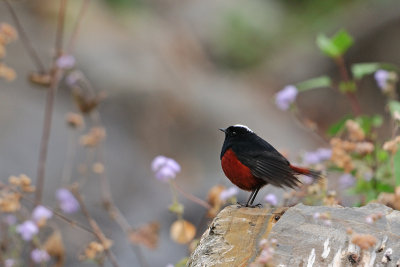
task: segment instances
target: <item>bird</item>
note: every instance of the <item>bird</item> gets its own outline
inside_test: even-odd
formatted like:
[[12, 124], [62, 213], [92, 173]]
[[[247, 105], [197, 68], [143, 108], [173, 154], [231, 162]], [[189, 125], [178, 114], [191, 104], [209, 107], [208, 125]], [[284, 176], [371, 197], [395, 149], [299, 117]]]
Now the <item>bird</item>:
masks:
[[218, 129], [225, 133], [225, 137], [220, 156], [222, 169], [224, 173], [230, 181], [241, 189], [247, 191], [252, 191], [245, 205], [240, 203], [241, 206], [250, 207], [260, 206], [260, 204], [252, 205], [260, 189], [264, 186], [268, 184], [279, 187], [285, 187], [294, 188], [301, 184], [296, 175], [306, 175], [316, 180], [321, 178], [321, 172], [311, 169], [294, 166], [268, 142], [260, 137], [247, 126], [240, 124]]

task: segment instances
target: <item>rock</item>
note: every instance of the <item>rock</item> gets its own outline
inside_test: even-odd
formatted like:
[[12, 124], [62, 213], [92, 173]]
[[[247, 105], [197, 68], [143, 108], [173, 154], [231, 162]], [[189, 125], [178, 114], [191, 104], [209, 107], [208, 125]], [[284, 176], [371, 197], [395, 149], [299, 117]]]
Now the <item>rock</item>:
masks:
[[[220, 212], [203, 235], [198, 246], [192, 254], [188, 262], [188, 266], [246, 266], [255, 261], [261, 251], [259, 244], [262, 239], [266, 239], [269, 243], [274, 244], [273, 266], [304, 266], [311, 267], [330, 266], [334, 267], [343, 266], [400, 266], [400, 245], [400, 211], [396, 211], [381, 204], [372, 204], [359, 208], [355, 208], [315, 206], [306, 206], [301, 203], [293, 207], [275, 209], [261, 208], [249, 208], [230, 206]], [[371, 247], [362, 251], [359, 246], [353, 244], [351, 240], [361, 246]], [[383, 256], [390, 253], [389, 257]]]

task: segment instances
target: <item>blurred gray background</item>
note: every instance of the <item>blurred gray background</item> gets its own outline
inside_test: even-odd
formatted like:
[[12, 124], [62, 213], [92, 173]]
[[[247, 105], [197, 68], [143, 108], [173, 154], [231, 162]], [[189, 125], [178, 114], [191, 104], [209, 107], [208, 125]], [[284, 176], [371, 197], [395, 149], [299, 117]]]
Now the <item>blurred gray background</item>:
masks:
[[[391, 0], [296, 1], [260, 0], [247, 1], [233, 0], [196, 0], [190, 1], [162, 0], [98, 0], [92, 2], [88, 13], [83, 22], [73, 54], [77, 60], [77, 68], [85, 73], [97, 91], [105, 91], [108, 96], [99, 109], [108, 134], [105, 143], [106, 169], [115, 201], [133, 227], [154, 220], [161, 222], [161, 236], [159, 247], [154, 251], [142, 249], [149, 266], [164, 266], [168, 263], [175, 263], [188, 254], [186, 246], [177, 245], [169, 239], [169, 227], [176, 217], [166, 209], [171, 201], [168, 185], [155, 180], [150, 168], [151, 160], [159, 154], [174, 158], [182, 165], [182, 171], [175, 181], [185, 190], [205, 200], [209, 188], [218, 183], [230, 186], [220, 167], [219, 155], [224, 135], [217, 129], [238, 123], [247, 125], [280, 150], [288, 152], [290, 160], [297, 161], [299, 153], [327, 145], [298, 123], [289, 113], [277, 110], [272, 96], [286, 85], [327, 73], [336, 78], [338, 74], [334, 64], [319, 52], [315, 44], [315, 36], [321, 32], [331, 35], [341, 28], [347, 29], [355, 38], [355, 44], [350, 50], [346, 58], [349, 62], [385, 61], [400, 65], [400, 1]], [[18, 78], [13, 82], [0, 81], [0, 170], [2, 182], [12, 175], [24, 173], [35, 179], [45, 100], [45, 90], [30, 84], [26, 76], [35, 68], [20, 41], [8, 45], [5, 62], [17, 71]], [[49, 0], [11, 1], [41, 59], [50, 64], [55, 40], [56, 20], [59, 1]], [[61, 186], [61, 177], [70, 133], [65, 124], [65, 114], [73, 109], [70, 93], [64, 86], [57, 93], [47, 168], [44, 203], [53, 207], [55, 190]], [[320, 89], [300, 94], [297, 102], [304, 115], [319, 124], [322, 130], [341, 116], [351, 111], [346, 98], [331, 89]], [[102, 208], [98, 178], [95, 174], [82, 189], [93, 216], [103, 228], [106, 235], [114, 240], [113, 249], [121, 266], [137, 266], [138, 262], [123, 234]], [[68, 249], [67, 266], [77, 266], [77, 255], [92, 237], [77, 229], [72, 229], [60, 221], [59, 225], [66, 228], [63, 237]], [[371, 78], [367, 78], [358, 93], [363, 110], [370, 114], [382, 109], [385, 101]], [[185, 208], [185, 218], [196, 225], [201, 223], [200, 236], [205, 224], [201, 217], [205, 210], [182, 197]], [[81, 0], [70, 0], [66, 22], [66, 32], [68, 37]], [[0, 1], [0, 22], [13, 23], [4, 3]], [[74, 169], [86, 158], [85, 149], [79, 147]], [[261, 192], [260, 199], [272, 188], [268, 187]], [[82, 215], [73, 215], [74, 219], [84, 222]], [[247, 199], [247, 194], [242, 192], [239, 199]], [[78, 172], [74, 170], [72, 178], [77, 179]]]

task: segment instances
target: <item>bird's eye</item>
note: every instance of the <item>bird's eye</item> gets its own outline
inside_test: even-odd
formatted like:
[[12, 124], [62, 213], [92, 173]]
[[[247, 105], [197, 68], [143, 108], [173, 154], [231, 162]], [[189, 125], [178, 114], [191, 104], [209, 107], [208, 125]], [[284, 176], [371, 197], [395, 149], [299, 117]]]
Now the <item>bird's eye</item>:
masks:
[[238, 134], [234, 131], [231, 133], [234, 135]]

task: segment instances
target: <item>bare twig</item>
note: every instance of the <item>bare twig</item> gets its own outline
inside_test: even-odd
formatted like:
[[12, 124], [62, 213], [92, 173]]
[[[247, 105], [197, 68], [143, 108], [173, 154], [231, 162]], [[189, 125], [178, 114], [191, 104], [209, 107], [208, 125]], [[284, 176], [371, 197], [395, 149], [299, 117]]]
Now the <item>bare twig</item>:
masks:
[[63, 71], [56, 67], [52, 76], [52, 80], [50, 86], [47, 93], [45, 110], [44, 117], [43, 128], [41, 140], [40, 149], [39, 159], [37, 173], [37, 189], [35, 195], [35, 203], [40, 204], [42, 200], [43, 189], [44, 185], [46, 158], [47, 160], [48, 145], [50, 136], [53, 110], [55, 97], [59, 82], [59, 80], [62, 75]]
[[171, 181], [171, 182], [175, 189], [180, 192], [183, 196], [195, 203], [205, 208], [206, 209], [211, 209], [211, 207], [208, 203], [201, 199], [191, 194], [186, 192], [180, 187], [172, 180]]
[[101, 229], [96, 222], [91, 216], [88, 211], [82, 197], [79, 192], [77, 188], [75, 187], [72, 191], [77, 199], [81, 207], [82, 212], [87, 219], [90, 225], [98, 240], [103, 246], [106, 253], [111, 263], [114, 267], [118, 267], [119, 266], [116, 260], [115, 256], [109, 248], [109, 242], [107, 238], [105, 236]]
[[19, 33], [21, 39], [24, 46], [32, 60], [35, 65], [40, 73], [45, 73], [45, 67], [34, 48], [27, 35], [14, 9], [9, 1], [10, 0], [4, 0], [5, 3], [14, 21]]
[[55, 56], [54, 60], [55, 60], [62, 55], [63, 51], [63, 43], [64, 29], [65, 15], [66, 9], [66, 5], [68, 0], [61, 0], [59, 9], [58, 18], [56, 35], [55, 48]]
[[91, 0], [84, 0], [82, 3], [81, 7], [76, 20], [71, 36], [68, 42], [67, 47], [66, 49], [67, 53], [71, 53], [76, 39], [79, 32], [80, 27], [82, 20], [85, 15], [87, 11]]

